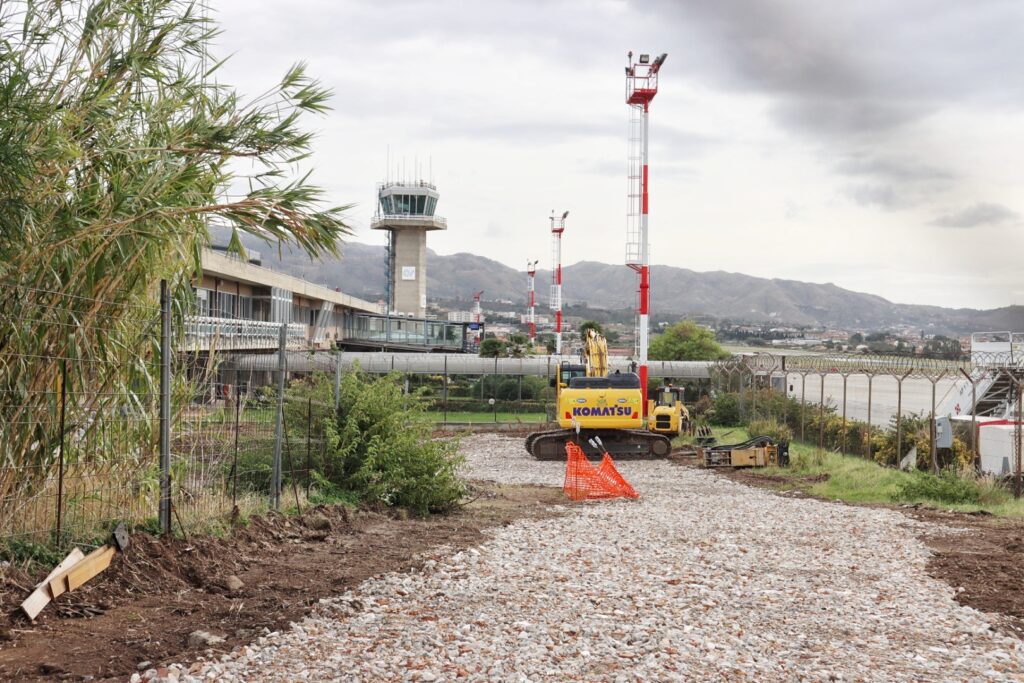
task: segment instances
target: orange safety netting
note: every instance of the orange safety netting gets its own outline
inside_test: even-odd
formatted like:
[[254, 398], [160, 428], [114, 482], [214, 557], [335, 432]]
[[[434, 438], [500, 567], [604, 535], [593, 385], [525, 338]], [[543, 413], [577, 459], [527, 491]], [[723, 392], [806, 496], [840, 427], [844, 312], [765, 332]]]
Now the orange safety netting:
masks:
[[605, 452], [601, 463], [596, 467], [587, 460], [581, 448], [576, 443], [568, 442], [566, 446], [567, 458], [565, 479], [563, 489], [567, 496], [575, 501], [620, 498], [639, 498], [639, 494], [622, 476], [616, 468], [610, 456]]

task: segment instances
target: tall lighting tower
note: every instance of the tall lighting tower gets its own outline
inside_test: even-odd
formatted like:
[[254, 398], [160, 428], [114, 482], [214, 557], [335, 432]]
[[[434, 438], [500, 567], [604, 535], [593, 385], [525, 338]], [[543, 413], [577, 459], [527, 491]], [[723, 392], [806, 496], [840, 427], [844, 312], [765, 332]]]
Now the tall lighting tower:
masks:
[[[646, 394], [648, 375], [649, 311], [650, 279], [650, 259], [648, 235], [648, 192], [649, 174], [648, 151], [649, 112], [650, 104], [658, 92], [658, 73], [668, 54], [663, 53], [652, 61], [649, 54], [640, 54], [637, 61], [633, 62], [633, 54], [630, 50], [627, 57], [626, 76], [626, 102], [630, 107], [628, 193], [626, 264], [639, 273], [639, 298], [636, 335], [636, 348], [642, 389]], [[643, 402], [645, 417], [647, 412], [647, 401]]]
[[557, 219], [553, 210], [550, 219], [553, 245], [552, 282], [550, 292], [550, 307], [555, 315], [555, 355], [560, 357], [562, 345], [562, 282], [561, 259], [561, 243], [562, 235], [565, 229], [565, 221], [570, 211], [566, 211]]
[[535, 260], [531, 262], [529, 260], [527, 264], [528, 285], [527, 302], [528, 306], [527, 319], [529, 330], [529, 336], [531, 348], [534, 344], [536, 334], [535, 313], [535, 280], [536, 266], [539, 261]]

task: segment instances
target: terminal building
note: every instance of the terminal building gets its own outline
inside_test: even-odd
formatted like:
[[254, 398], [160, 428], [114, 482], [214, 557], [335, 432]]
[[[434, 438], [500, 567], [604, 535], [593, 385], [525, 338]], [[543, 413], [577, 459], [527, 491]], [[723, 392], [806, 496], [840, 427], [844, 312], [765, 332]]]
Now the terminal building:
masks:
[[258, 254], [251, 251], [245, 254], [247, 259], [222, 249], [204, 249], [202, 253], [202, 276], [194, 285], [197, 306], [193, 316], [187, 316], [182, 351], [201, 354], [213, 351], [270, 352], [279, 348], [281, 326], [285, 326], [287, 348], [296, 350], [343, 349], [370, 351], [467, 352], [473, 351], [473, 335], [468, 324], [390, 315], [381, 303], [366, 301], [327, 287], [261, 266]]

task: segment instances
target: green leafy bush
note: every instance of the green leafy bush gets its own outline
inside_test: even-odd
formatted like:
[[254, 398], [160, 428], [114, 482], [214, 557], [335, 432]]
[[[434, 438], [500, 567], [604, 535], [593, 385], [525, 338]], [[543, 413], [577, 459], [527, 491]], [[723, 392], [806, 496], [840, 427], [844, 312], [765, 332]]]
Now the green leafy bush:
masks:
[[729, 426], [739, 424], [741, 420], [739, 406], [738, 398], [736, 394], [728, 393], [723, 393], [715, 396], [713, 407], [708, 413], [709, 422], [714, 425]]
[[981, 489], [975, 481], [958, 476], [956, 472], [950, 469], [942, 471], [938, 476], [921, 472], [917, 472], [909, 479], [899, 484], [894, 495], [895, 500], [907, 501], [928, 500], [950, 504], [975, 504], [980, 502]]
[[432, 440], [429, 422], [415, 418], [424, 408], [415, 398], [403, 394], [399, 377], [389, 376], [373, 379], [358, 372], [350, 372], [342, 378], [338, 414], [324, 424], [329, 462], [325, 463], [325, 476], [332, 484], [355, 493], [364, 501], [404, 507], [420, 514], [450, 509], [463, 497], [466, 488], [456, 472], [462, 460], [457, 453], [457, 442], [450, 440]]
[[789, 443], [792, 439], [792, 433], [789, 427], [774, 420], [762, 419], [751, 421], [748, 425], [748, 432], [751, 437], [760, 436], [767, 436], [777, 443]]
[[797, 471], [811, 470], [823, 466], [825, 459], [825, 453], [817, 448], [812, 451], [803, 450], [795, 451], [791, 451], [790, 458], [790, 470]]

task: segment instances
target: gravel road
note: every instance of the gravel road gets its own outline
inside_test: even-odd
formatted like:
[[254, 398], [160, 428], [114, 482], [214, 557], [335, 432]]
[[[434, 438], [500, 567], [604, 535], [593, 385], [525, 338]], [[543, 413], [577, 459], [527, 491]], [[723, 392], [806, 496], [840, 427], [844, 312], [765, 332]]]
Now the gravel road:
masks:
[[[286, 632], [268, 634], [251, 645], [181, 673], [181, 680], [413, 680], [561, 681], [740, 680], [763, 681], [1024, 680], [1024, 649], [1021, 642], [990, 630], [988, 615], [955, 603], [953, 589], [925, 574], [928, 551], [915, 535], [929, 528], [896, 512], [778, 496], [706, 473], [661, 462], [622, 463], [620, 469], [643, 496], [639, 501], [566, 505], [566, 515], [497, 528], [482, 546], [452, 555], [439, 550], [418, 573], [379, 576], [336, 599], [322, 601], [313, 614]], [[518, 439], [482, 434], [463, 441], [470, 476], [510, 483], [562, 484], [563, 465], [529, 460]]]

